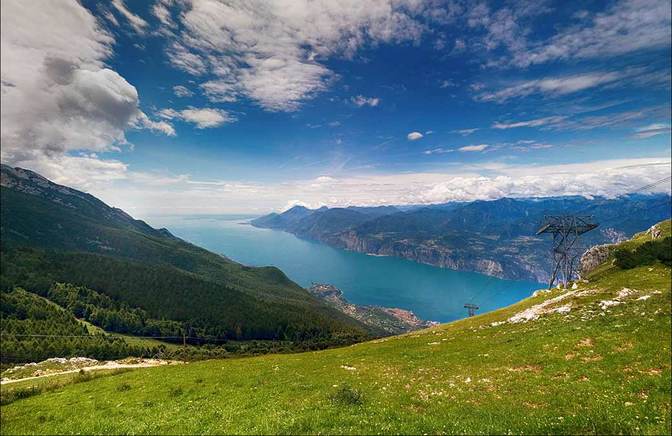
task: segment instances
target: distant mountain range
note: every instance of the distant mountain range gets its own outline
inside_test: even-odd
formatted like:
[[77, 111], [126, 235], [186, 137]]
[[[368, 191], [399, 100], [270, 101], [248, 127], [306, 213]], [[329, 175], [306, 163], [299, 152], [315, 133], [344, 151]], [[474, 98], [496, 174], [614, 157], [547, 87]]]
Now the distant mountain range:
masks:
[[[66, 282], [91, 289], [90, 294], [109, 297], [114, 301], [100, 310], [114, 310], [115, 321], [111, 323], [117, 331], [139, 335], [178, 335], [217, 340], [273, 339], [312, 344], [319, 347], [337, 343], [349, 342], [385, 332], [371, 328], [331, 307], [293, 282], [275, 267], [247, 267], [179, 239], [165, 229], [156, 229], [118, 209], [109, 206], [93, 196], [52, 182], [32, 171], [2, 165], [0, 177], [2, 205], [0, 227], [2, 266], [0, 289], [7, 291], [19, 286], [44, 297], [50, 296], [56, 283]], [[103, 297], [88, 297], [93, 302]], [[89, 304], [89, 300], [76, 303]], [[78, 298], [86, 297], [80, 292]]]
[[523, 199], [503, 198], [499, 200], [441, 204], [400, 209], [392, 206], [372, 207], [323, 208], [312, 210], [298, 205], [280, 214], [274, 213], [252, 220], [252, 226], [283, 230], [304, 238], [320, 241], [335, 247], [369, 254], [395, 256], [445, 268], [479, 272], [502, 278], [545, 281], [550, 277], [551, 264], [549, 260], [550, 237], [534, 235], [545, 215], [575, 213], [594, 216], [600, 227], [584, 236], [582, 243], [585, 248], [598, 244], [618, 242], [631, 236], [638, 231], [670, 217], [670, 196], [666, 194], [639, 195], [635, 194], [611, 199], [599, 197], [589, 199], [580, 196]]

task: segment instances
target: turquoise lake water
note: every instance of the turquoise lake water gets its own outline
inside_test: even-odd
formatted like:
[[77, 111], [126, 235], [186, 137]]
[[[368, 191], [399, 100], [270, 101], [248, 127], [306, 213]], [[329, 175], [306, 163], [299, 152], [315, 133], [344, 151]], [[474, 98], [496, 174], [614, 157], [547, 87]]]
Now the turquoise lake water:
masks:
[[320, 243], [300, 239], [286, 232], [256, 228], [248, 224], [248, 220], [241, 217], [217, 217], [157, 218], [148, 220], [153, 226], [166, 227], [175, 235], [195, 244], [244, 264], [252, 266], [272, 265], [281, 269], [293, 280], [306, 288], [313, 282], [333, 284], [340, 289], [351, 303], [395, 307], [411, 310], [423, 319], [445, 322], [466, 317], [465, 303], [472, 303], [480, 306], [479, 314], [514, 303], [530, 295], [532, 291], [545, 286], [536, 282], [503, 280], [476, 273], [454, 271], [393, 257], [372, 256], [333, 248]]

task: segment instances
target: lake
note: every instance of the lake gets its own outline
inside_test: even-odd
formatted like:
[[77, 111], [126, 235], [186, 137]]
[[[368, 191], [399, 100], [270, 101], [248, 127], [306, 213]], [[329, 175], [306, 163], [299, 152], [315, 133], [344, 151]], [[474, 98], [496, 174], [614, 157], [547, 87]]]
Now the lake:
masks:
[[292, 280], [305, 287], [310, 286], [312, 282], [332, 284], [342, 290], [348, 300], [354, 304], [396, 307], [411, 310], [422, 319], [444, 322], [466, 317], [465, 303], [472, 303], [481, 307], [478, 313], [489, 311], [514, 303], [530, 295], [533, 290], [543, 288], [543, 284], [526, 281], [502, 280], [477, 273], [456, 271], [430, 266], [399, 258], [374, 256], [337, 249], [320, 243], [301, 239], [282, 231], [256, 228], [248, 224], [250, 217], [238, 216], [227, 216], [199, 217], [160, 217], [147, 220], [155, 227], [166, 227], [175, 235], [197, 245], [246, 265], [255, 266], [273, 265], [285, 272]]

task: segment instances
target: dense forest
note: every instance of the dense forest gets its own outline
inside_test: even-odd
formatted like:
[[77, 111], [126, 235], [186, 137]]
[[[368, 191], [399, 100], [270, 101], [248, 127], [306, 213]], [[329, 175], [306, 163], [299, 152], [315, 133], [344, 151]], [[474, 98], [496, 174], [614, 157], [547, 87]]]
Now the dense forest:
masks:
[[[56, 282], [43, 297], [20, 288], [0, 292], [0, 332], [2, 339], [0, 346], [1, 363], [3, 367], [17, 363], [43, 360], [52, 357], [87, 357], [102, 360], [123, 358], [130, 356], [185, 360], [193, 360], [323, 349], [337, 344], [333, 338], [316, 338], [299, 341], [277, 340], [268, 341], [260, 340], [237, 341], [200, 336], [186, 324], [148, 318], [145, 311], [118, 302], [105, 295], [84, 287]], [[130, 345], [126, 337], [107, 333], [114, 332], [142, 336], [152, 333], [166, 344], [155, 341], [144, 341], [145, 345]], [[181, 344], [184, 338], [188, 346], [168, 346], [171, 342]], [[88, 329], [84, 321], [88, 322], [101, 329]], [[351, 343], [351, 339], [343, 338], [341, 344]]]
[[159, 353], [160, 349], [152, 349], [130, 345], [120, 338], [102, 334], [90, 334], [86, 326], [80, 322], [69, 312], [59, 306], [25, 290], [19, 288], [0, 293], [0, 332], [2, 336], [1, 353], [1, 362], [4, 364], [31, 361], [38, 361], [53, 357], [73, 357], [77, 356], [101, 359], [116, 359], [128, 356], [149, 356]]
[[337, 330], [343, 326], [339, 321], [315, 312], [305, 317], [305, 310], [279, 300], [256, 299], [247, 294], [228, 289], [222, 285], [193, 274], [163, 265], [156, 265], [90, 253], [28, 248], [8, 248], [2, 252], [3, 269], [0, 278], [0, 285], [4, 290], [19, 286], [47, 297], [54, 284], [61, 282], [73, 283], [92, 289], [117, 301], [117, 308], [131, 307], [143, 310], [139, 312], [127, 311], [125, 315], [129, 319], [140, 312], [149, 323], [123, 323], [113, 327], [112, 331], [155, 336], [171, 336], [186, 327], [192, 336], [213, 337], [220, 339], [248, 340], [252, 339], [305, 341], [320, 340], [331, 338], [339, 342], [346, 339], [355, 340], [364, 334], [356, 328]]
[[[331, 308], [286, 277], [279, 269], [271, 267], [247, 267], [183, 241], [164, 229], [155, 229], [117, 209], [108, 206], [93, 196], [51, 182], [35, 173], [2, 165], [1, 251], [0, 291], [11, 292], [17, 286], [60, 304], [75, 316], [111, 332], [156, 337], [188, 335], [192, 344], [226, 345], [230, 349], [287, 348], [319, 348], [358, 341], [380, 333]], [[239, 341], [257, 341], [247, 346], [233, 346]], [[276, 345], [261, 345], [266, 341], [277, 341]], [[59, 283], [71, 283], [73, 288]]]

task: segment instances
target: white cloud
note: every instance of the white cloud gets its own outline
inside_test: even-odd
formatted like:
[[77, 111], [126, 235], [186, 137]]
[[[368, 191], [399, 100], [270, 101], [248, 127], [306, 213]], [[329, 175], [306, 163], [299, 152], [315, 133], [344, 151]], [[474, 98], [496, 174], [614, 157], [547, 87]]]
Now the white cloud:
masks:
[[111, 11], [107, 10], [108, 11], [103, 12], [103, 16], [111, 23], [115, 26], [119, 26], [119, 22]]
[[[263, 212], [278, 210], [298, 204], [310, 207], [397, 204], [426, 204], [456, 201], [489, 200], [505, 197], [542, 197], [568, 195], [602, 196], [617, 196], [670, 175], [670, 157], [595, 161], [579, 164], [543, 165], [507, 165], [499, 163], [487, 163], [476, 165], [461, 165], [441, 173], [406, 173], [359, 175], [318, 180], [314, 178], [269, 184], [231, 180], [199, 181], [185, 176], [165, 177], [170, 183], [150, 184], [155, 176], [147, 177], [127, 172], [128, 179], [137, 181], [131, 185], [122, 180], [102, 181], [91, 186], [91, 192], [112, 204], [139, 216], [170, 214]], [[656, 192], [669, 192], [669, 184], [660, 184], [651, 189]]]
[[217, 127], [221, 125], [231, 123], [237, 121], [236, 117], [221, 109], [211, 108], [191, 108], [190, 108], [179, 111], [172, 109], [164, 109], [158, 112], [159, 116], [165, 119], [176, 119], [195, 124], [197, 128], [201, 129]]
[[455, 150], [441, 147], [438, 148], [430, 149], [423, 151], [423, 154], [427, 155], [440, 154], [444, 154], [453, 152]]
[[173, 2], [172, 0], [158, 0], [152, 7], [152, 14], [164, 25], [170, 27], [175, 27], [175, 23], [172, 19], [170, 10], [169, 9]]
[[135, 31], [140, 34], [144, 34], [145, 31], [148, 26], [148, 24], [145, 20], [129, 11], [125, 5], [123, 0], [112, 0], [112, 4], [119, 13], [126, 18], [128, 22]]
[[487, 144], [478, 144], [476, 145], [471, 145], [465, 146], [458, 148], [459, 151], [464, 152], [478, 152], [483, 151], [489, 147], [489, 145]]
[[186, 87], [182, 85], [177, 85], [172, 87], [174, 94], [178, 97], [190, 97], [194, 95], [194, 94], [191, 90]]
[[503, 102], [512, 98], [525, 97], [533, 94], [556, 95], [564, 95], [603, 85], [614, 82], [625, 77], [625, 74], [617, 72], [598, 72], [591, 73], [541, 79], [528, 81], [493, 92], [484, 93], [477, 96], [476, 99], [480, 101], [490, 101]]
[[278, 2], [255, 1], [249, 2], [220, 2], [212, 0], [202, 0], [175, 4], [183, 10], [171, 16], [179, 17], [182, 32], [168, 50], [169, 59], [174, 66], [194, 75], [200, 75], [209, 70], [216, 78], [203, 88], [212, 101], [228, 101], [244, 94], [266, 109], [272, 111], [294, 111], [305, 101], [326, 88], [337, 77], [323, 63], [324, 59], [335, 56], [352, 57], [360, 47], [370, 44], [418, 40], [425, 26], [413, 17], [423, 11], [424, 7], [411, 0], [380, 0], [368, 2], [365, 8], [358, 1], [334, 2], [329, 0]]
[[357, 106], [360, 107], [367, 105], [366, 106], [374, 107], [379, 105], [380, 99], [376, 97], [365, 97], [361, 95], [357, 95], [357, 96], [351, 98], [351, 102]]
[[497, 129], [507, 129], [525, 127], [538, 127], [548, 125], [557, 124], [565, 120], [567, 118], [564, 116], [550, 116], [546, 117], [523, 121], [507, 122], [495, 122], [492, 126], [492, 128]]
[[635, 132], [634, 137], [639, 139], [643, 139], [662, 134], [668, 134], [671, 132], [671, 128], [670, 124], [655, 123], [647, 126], [636, 129], [636, 134]]
[[170, 126], [165, 123], [150, 121], [139, 108], [139, 97], [136, 89], [115, 71], [105, 67], [105, 61], [112, 53], [113, 38], [101, 28], [89, 11], [76, 2], [45, 2], [39, 9], [29, 2], [8, 0], [2, 2], [1, 24], [2, 32], [0, 53], [1, 59], [1, 125], [2, 161], [16, 165], [43, 160], [59, 160], [65, 165], [74, 161], [64, 158], [63, 154], [77, 150], [112, 151], [127, 143], [124, 132], [130, 128], [146, 128], [170, 134]]
[[44, 159], [39, 156], [21, 161], [16, 166], [30, 169], [59, 184], [77, 188], [85, 191], [95, 187], [109, 187], [113, 181], [125, 180], [128, 176], [128, 168], [126, 164], [117, 160], [102, 160], [95, 154], [82, 154], [77, 156], [59, 155], [52, 156], [48, 159]]
[[407, 139], [411, 141], [415, 141], [420, 139], [423, 138], [424, 135], [422, 133], [415, 131], [413, 132], [412, 132], [407, 135]]
[[467, 136], [472, 134], [481, 129], [479, 128], [470, 128], [466, 129], [462, 129], [450, 131], [453, 133], [458, 133], [463, 136]]
[[198, 55], [191, 52], [181, 44], [174, 42], [167, 50], [167, 55], [170, 61], [173, 66], [195, 76], [201, 75], [205, 73], [207, 69], [206, 62]]
[[203, 91], [210, 101], [219, 103], [226, 102], [234, 102], [237, 100], [239, 93], [238, 85], [232, 80], [227, 79], [225, 80], [211, 80], [200, 85]]
[[620, 0], [604, 12], [595, 14], [587, 24], [583, 18], [579, 23], [561, 31], [546, 41], [541, 41], [530, 48], [523, 46], [514, 48], [513, 64], [525, 67], [529, 65], [564, 59], [586, 59], [620, 55], [640, 50], [666, 47], [670, 45], [671, 31], [670, 4], [665, 0]]

